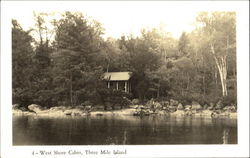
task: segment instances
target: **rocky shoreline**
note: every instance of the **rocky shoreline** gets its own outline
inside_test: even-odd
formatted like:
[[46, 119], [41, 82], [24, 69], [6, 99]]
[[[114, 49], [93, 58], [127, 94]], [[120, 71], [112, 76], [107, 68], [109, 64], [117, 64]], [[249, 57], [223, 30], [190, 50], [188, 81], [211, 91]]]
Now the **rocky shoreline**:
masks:
[[202, 106], [196, 102], [192, 102], [192, 104], [183, 106], [182, 104], [177, 101], [173, 100], [162, 102], [156, 102], [151, 100], [144, 105], [131, 105], [124, 108], [120, 108], [105, 110], [104, 106], [85, 106], [81, 105], [72, 107], [68, 106], [59, 106], [48, 108], [44, 108], [41, 106], [36, 104], [32, 104], [25, 108], [21, 107], [17, 104], [14, 104], [12, 108], [12, 112], [14, 116], [18, 115], [18, 116], [22, 115], [27, 116], [51, 116], [55, 117], [64, 116], [74, 117], [89, 116], [123, 115], [130, 116], [140, 116], [138, 117], [147, 116], [158, 116], [167, 115], [181, 117], [198, 117], [215, 118], [222, 117], [237, 119], [237, 111], [234, 105], [219, 107], [219, 104], [207, 106]]

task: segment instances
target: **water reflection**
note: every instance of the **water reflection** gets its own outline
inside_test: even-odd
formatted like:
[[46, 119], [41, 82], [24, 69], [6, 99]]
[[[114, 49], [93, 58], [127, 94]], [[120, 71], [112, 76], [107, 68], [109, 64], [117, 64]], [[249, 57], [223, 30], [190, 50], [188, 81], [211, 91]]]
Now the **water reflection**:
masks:
[[224, 129], [223, 132], [222, 141], [223, 139], [223, 144], [228, 144], [229, 133], [229, 129]]
[[210, 119], [206, 118], [180, 117], [174, 117], [166, 116], [162, 117], [156, 116], [145, 117], [121, 116], [123, 117], [115, 116], [111, 116], [103, 117], [105, 116], [92, 117], [77, 117], [73, 118], [69, 117], [56, 118], [46, 117], [38, 117], [40, 116], [33, 117], [15, 116], [13, 119], [13, 144], [16, 145], [92, 145], [115, 144], [128, 144], [132, 145], [143, 144], [237, 144], [237, 120], [227, 119]]

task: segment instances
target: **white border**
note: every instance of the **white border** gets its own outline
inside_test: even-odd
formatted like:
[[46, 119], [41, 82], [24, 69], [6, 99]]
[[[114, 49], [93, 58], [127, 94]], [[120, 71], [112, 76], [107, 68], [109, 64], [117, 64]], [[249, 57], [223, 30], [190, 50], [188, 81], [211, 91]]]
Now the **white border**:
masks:
[[[40, 157], [38, 156], [32, 156], [31, 153], [34, 150], [61, 150], [66, 151], [70, 149], [77, 150], [83, 150], [88, 149], [92, 150], [117, 149], [127, 149], [127, 153], [126, 157], [197, 157], [248, 157], [249, 151], [249, 3], [245, 1], [234, 2], [230, 1], [226, 2], [216, 2], [212, 1], [204, 2], [156, 2], [143, 2], [139, 1], [135, 2], [78, 2], [27, 2], [9, 2], [5, 1], [1, 3], [1, 81], [1, 157], [6, 158], [29, 158]], [[57, 146], [12, 146], [12, 124], [11, 101], [11, 17], [11, 12], [18, 11], [22, 9], [29, 8], [36, 10], [55, 10], [80, 9], [83, 3], [91, 3], [95, 4], [100, 3], [119, 3], [129, 5], [133, 3], [133, 5], [139, 5], [142, 3], [161, 3], [171, 5], [178, 8], [183, 7], [198, 7], [202, 10], [229, 10], [237, 12], [237, 49], [238, 95], [238, 145], [159, 145], [135, 146]], [[57, 156], [41, 156], [44, 157], [51, 157], [55, 158]], [[115, 157], [113, 155], [104, 157]], [[73, 157], [81, 157], [79, 156], [70, 156]], [[81, 156], [84, 157], [92, 157], [90, 156]]]

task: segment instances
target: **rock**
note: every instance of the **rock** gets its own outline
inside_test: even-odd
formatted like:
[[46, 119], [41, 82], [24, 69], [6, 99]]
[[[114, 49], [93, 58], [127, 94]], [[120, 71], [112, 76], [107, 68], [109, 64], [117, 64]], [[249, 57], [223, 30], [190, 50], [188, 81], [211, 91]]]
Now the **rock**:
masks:
[[208, 109], [208, 105], [206, 103], [203, 107], [203, 110], [207, 110]]
[[[162, 115], [166, 115], [167, 114], [166, 111], [161, 110], [157, 112], [159, 113], [157, 114]], [[151, 114], [154, 112], [150, 111], [147, 113]]]
[[12, 114], [15, 115], [19, 115], [23, 114], [23, 111], [19, 109], [15, 109], [17, 108], [13, 109], [12, 110]]
[[191, 110], [192, 106], [190, 105], [185, 105], [185, 111]]
[[18, 104], [13, 104], [12, 107], [12, 109], [19, 109], [20, 105]]
[[161, 101], [160, 104], [164, 107], [168, 107], [169, 105], [169, 101]]
[[179, 102], [173, 99], [170, 99], [170, 106], [177, 106]]
[[223, 112], [218, 115], [224, 117], [229, 117], [230, 113], [228, 112]]
[[34, 104], [32, 104], [28, 106], [28, 109], [37, 113], [38, 113], [44, 110], [40, 105]]
[[180, 102], [177, 107], [177, 110], [183, 110], [184, 109], [182, 104]]
[[226, 106], [222, 109], [228, 112], [235, 112], [236, 111], [236, 107], [232, 105], [230, 106]]
[[64, 111], [65, 116], [66, 115], [77, 116], [83, 116], [87, 114], [83, 111], [78, 109], [71, 109]]
[[96, 116], [103, 116], [103, 114], [101, 113], [97, 113]]
[[113, 107], [113, 110], [120, 110], [122, 107], [119, 105], [117, 105]]
[[231, 118], [235, 118], [233, 119], [237, 118], [237, 112], [234, 112], [230, 113], [229, 117]]
[[213, 112], [209, 110], [203, 110], [201, 113], [202, 116], [211, 117], [211, 116]]
[[133, 116], [133, 115], [136, 111], [136, 109], [123, 109], [121, 110], [112, 112], [114, 113], [112, 114], [120, 115], [124, 115]]
[[95, 111], [96, 110], [101, 110], [102, 111], [106, 108], [102, 105], [98, 105], [93, 107]]
[[37, 114], [33, 112], [26, 111], [22, 113], [23, 115], [28, 116], [33, 116]]
[[158, 102], [155, 102], [154, 104], [154, 108], [159, 110], [162, 109], [162, 105]]
[[140, 103], [140, 100], [138, 99], [133, 99], [132, 102], [133, 105], [136, 105]]
[[138, 105], [129, 105], [129, 108], [136, 109]]
[[178, 110], [172, 113], [171, 114], [171, 115], [180, 116], [185, 116], [185, 112], [182, 110]]
[[188, 110], [189, 111], [185, 111], [185, 115], [188, 116], [192, 116], [193, 112], [192, 114], [192, 111]]
[[154, 99], [152, 99], [148, 101], [145, 106], [149, 108], [154, 108]]
[[197, 102], [196, 101], [192, 101], [192, 110], [201, 110], [202, 109], [201, 105]]
[[147, 116], [151, 114], [149, 109], [137, 109], [133, 114], [133, 116]]
[[85, 101], [80, 105], [85, 106], [92, 106], [94, 104], [89, 101]]
[[213, 110], [214, 108], [214, 103], [209, 103], [209, 107], [206, 109], [210, 110]]
[[110, 111], [112, 110], [112, 106], [107, 106], [106, 105], [105, 110]]
[[219, 117], [219, 113], [215, 111], [213, 113], [212, 111], [211, 117], [215, 118]]
[[91, 111], [92, 110], [92, 106], [88, 105], [89, 106], [85, 106], [84, 110], [87, 111]]
[[223, 107], [222, 101], [220, 100], [219, 100], [216, 105], [215, 107], [216, 111], [218, 109], [222, 109]]
[[137, 105], [136, 109], [140, 109], [138, 110], [144, 109], [148, 109], [148, 107], [141, 105]]
[[176, 106], [170, 106], [168, 107], [169, 111], [170, 112], [175, 112], [177, 108]]
[[56, 107], [51, 107], [50, 110], [53, 111], [59, 111], [59, 110], [63, 111], [69, 108], [70, 107], [62, 106], [54, 106]]
[[73, 107], [80, 110], [85, 110], [86, 106], [80, 105]]

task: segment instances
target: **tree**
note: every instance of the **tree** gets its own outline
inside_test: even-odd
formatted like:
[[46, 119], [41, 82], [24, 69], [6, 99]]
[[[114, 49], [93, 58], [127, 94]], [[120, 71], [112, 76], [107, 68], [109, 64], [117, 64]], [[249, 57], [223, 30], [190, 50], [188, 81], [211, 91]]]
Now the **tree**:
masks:
[[221, 84], [222, 88], [222, 97], [227, 96], [228, 92], [227, 91], [227, 56], [231, 53], [235, 52], [236, 44], [236, 26], [235, 13], [233, 12], [214, 12], [210, 14], [206, 13], [208, 12], [203, 12], [197, 17], [197, 21], [202, 23], [204, 26], [203, 25], [204, 36], [206, 36], [207, 45], [209, 45], [210, 49], [211, 52], [214, 59], [220, 75]]
[[180, 52], [182, 56], [186, 55], [190, 52], [189, 48], [190, 50], [189, 45], [189, 40], [185, 32], [183, 32], [178, 42], [178, 51]]
[[144, 99], [148, 89], [148, 81], [145, 73], [147, 70], [152, 71], [156, 70], [159, 66], [160, 60], [160, 56], [152, 49], [148, 43], [148, 42], [143, 39], [137, 37], [137, 39], [131, 36], [127, 38], [129, 39], [122, 38], [120, 41], [120, 48], [123, 48], [124, 53], [123, 51], [122, 57], [123, 55], [123, 61], [125, 61], [127, 65], [124, 66], [127, 67], [127, 71], [132, 71], [133, 73], [132, 84], [134, 88], [135, 89], [132, 89], [134, 96], [134, 97], [138, 97], [142, 100]]
[[13, 103], [20, 103], [20, 102], [24, 105], [32, 102], [32, 97], [33, 97], [31, 89], [32, 85], [31, 83], [32, 73], [32, 56], [34, 55], [33, 48], [31, 44], [33, 40], [33, 39], [30, 34], [30, 31], [24, 31], [21, 26], [20, 26], [16, 20], [12, 20], [12, 83], [13, 99]]
[[[74, 13], [66, 12], [63, 16], [63, 18], [55, 22], [56, 31], [54, 45], [56, 51], [53, 55], [53, 71], [55, 75], [54, 78], [55, 78], [54, 83], [59, 91], [54, 93], [60, 93], [64, 94], [68, 98], [67, 102], [71, 105], [75, 105], [81, 102], [89, 99], [96, 100], [96, 96], [97, 90], [101, 80], [102, 68], [97, 58], [100, 53], [100, 47], [102, 40], [101, 36], [102, 32], [102, 29], [98, 22], [93, 22], [85, 18], [82, 14], [78, 13]], [[64, 81], [67, 83], [62, 86], [56, 85]]]

